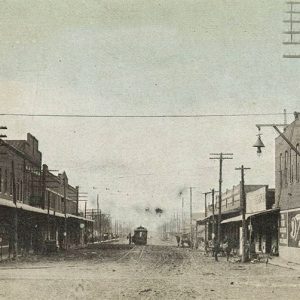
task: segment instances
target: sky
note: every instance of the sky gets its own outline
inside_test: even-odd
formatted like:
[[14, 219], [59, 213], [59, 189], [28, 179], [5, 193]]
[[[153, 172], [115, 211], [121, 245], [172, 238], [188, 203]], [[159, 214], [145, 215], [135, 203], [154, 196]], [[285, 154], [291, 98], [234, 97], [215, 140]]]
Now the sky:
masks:
[[[45, 114], [140, 115], [253, 114], [280, 113], [287, 109], [289, 122], [293, 120], [292, 112], [300, 110], [299, 94], [300, 59], [283, 59], [283, 54], [300, 52], [281, 44], [285, 39], [283, 34], [286, 5], [284, 1], [227, 1], [223, 0], [201, 1], [143, 1], [91, 1], [55, 1], [2, 1], [0, 3], [0, 114]], [[81, 118], [27, 117], [1, 115], [1, 124], [8, 126], [7, 134], [9, 139], [25, 139], [28, 131], [38, 139], [44, 162], [52, 169], [66, 170], [71, 185], [79, 185], [81, 191], [89, 193], [88, 207], [95, 207], [95, 196], [99, 193], [100, 207], [121, 222], [130, 220], [134, 225], [152, 226], [181, 211], [181, 191], [184, 198], [184, 211], [188, 214], [189, 192], [188, 187], [193, 186], [193, 206], [195, 211], [204, 210], [203, 193], [218, 185], [218, 161], [209, 160], [209, 152], [232, 152], [234, 159], [225, 161], [223, 191], [239, 183], [240, 173], [234, 169], [242, 164], [251, 168], [246, 175], [246, 183], [274, 185], [274, 141], [276, 134], [272, 128], [264, 128], [262, 137], [266, 146], [262, 157], [258, 159], [252, 146], [256, 139], [256, 123], [283, 123], [283, 115], [234, 117], [172, 118]], [[165, 212], [159, 216], [154, 213], [158, 206]]]

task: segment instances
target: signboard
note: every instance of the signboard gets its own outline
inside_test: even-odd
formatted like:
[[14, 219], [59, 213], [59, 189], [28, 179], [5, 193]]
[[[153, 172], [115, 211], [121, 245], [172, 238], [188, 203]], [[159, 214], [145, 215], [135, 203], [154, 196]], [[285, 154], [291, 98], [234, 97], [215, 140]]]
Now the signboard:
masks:
[[279, 237], [279, 245], [286, 246], [288, 245], [288, 213], [281, 213], [280, 216], [280, 220]]
[[288, 212], [288, 246], [291, 247], [295, 247], [300, 248], [300, 210], [298, 210], [294, 211]]
[[263, 187], [259, 189], [251, 192], [248, 192], [246, 195], [246, 213], [253, 213], [266, 210], [266, 201], [267, 187]]

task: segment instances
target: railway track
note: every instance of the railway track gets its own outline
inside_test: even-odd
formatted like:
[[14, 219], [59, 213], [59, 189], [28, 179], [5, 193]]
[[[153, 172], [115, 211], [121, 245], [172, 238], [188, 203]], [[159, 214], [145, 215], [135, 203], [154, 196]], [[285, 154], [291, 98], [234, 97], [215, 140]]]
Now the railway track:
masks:
[[147, 246], [135, 246], [132, 248], [119, 258], [118, 257], [117, 262], [118, 262], [124, 261], [124, 259], [129, 259], [133, 260], [137, 263], [139, 263], [144, 253], [145, 247]]

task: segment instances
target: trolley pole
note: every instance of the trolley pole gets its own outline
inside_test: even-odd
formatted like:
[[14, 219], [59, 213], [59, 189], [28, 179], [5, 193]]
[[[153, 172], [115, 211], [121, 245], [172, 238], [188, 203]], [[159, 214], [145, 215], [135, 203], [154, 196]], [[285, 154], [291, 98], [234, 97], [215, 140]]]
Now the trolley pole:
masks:
[[246, 253], [246, 249], [247, 231], [247, 227], [245, 215], [246, 213], [246, 196], [245, 191], [244, 172], [246, 170], [250, 170], [250, 168], [245, 168], [243, 165], [239, 168], [235, 168], [235, 170], [240, 170], [241, 172], [241, 177], [240, 192], [241, 204], [242, 224], [242, 261], [244, 264], [247, 260]]

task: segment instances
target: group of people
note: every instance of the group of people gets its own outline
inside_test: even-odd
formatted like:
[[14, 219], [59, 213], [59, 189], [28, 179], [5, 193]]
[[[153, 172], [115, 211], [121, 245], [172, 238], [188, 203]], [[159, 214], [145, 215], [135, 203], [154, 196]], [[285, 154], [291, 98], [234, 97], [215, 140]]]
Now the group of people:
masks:
[[227, 261], [228, 261], [233, 247], [230, 239], [226, 237], [225, 238], [222, 244], [221, 245], [215, 235], [212, 240], [207, 242], [205, 246], [205, 252], [207, 253], [209, 252], [209, 248], [211, 248], [212, 254], [212, 255], [215, 259], [215, 261], [218, 261], [218, 254], [222, 252], [223, 253], [226, 255]]

